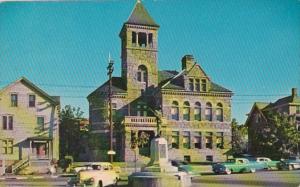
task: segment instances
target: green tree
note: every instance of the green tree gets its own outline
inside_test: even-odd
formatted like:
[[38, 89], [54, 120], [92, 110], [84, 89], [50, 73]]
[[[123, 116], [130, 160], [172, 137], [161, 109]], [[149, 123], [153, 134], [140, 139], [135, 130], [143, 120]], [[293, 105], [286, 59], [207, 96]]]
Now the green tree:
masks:
[[[60, 137], [60, 158], [64, 158], [66, 156], [72, 156], [75, 160], [78, 158], [79, 154], [84, 148], [81, 146], [82, 134], [80, 131], [80, 120], [82, 117], [83, 113], [79, 107], [77, 108], [73, 107], [69, 105], [67, 105], [61, 110], [60, 115], [60, 125], [59, 129]], [[86, 132], [83, 133], [86, 134]]]
[[131, 148], [134, 150], [135, 154], [135, 170], [136, 172], [137, 153], [138, 147], [143, 148], [144, 148], [145, 145], [149, 144], [150, 135], [147, 133], [143, 131], [142, 131], [138, 137], [136, 132], [132, 138], [131, 143]]
[[268, 156], [275, 159], [284, 158], [288, 157], [289, 155], [297, 153], [298, 145], [300, 141], [300, 136], [298, 131], [297, 131], [295, 118], [294, 116], [290, 116], [286, 114], [282, 114], [277, 112], [266, 112], [265, 114], [267, 122], [265, 126], [260, 128], [261, 133], [258, 133], [258, 137], [257, 142], [259, 146], [258, 153]]
[[233, 119], [231, 123], [232, 131], [232, 142], [231, 140], [232, 146], [232, 155], [236, 155], [244, 153], [247, 151], [247, 127], [244, 125], [239, 125], [235, 118]]

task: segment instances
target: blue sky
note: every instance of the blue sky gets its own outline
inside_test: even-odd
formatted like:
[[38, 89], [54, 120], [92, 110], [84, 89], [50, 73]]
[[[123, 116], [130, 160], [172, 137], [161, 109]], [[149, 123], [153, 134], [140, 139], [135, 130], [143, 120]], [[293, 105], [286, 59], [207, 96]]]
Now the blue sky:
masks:
[[[159, 69], [181, 70], [181, 58], [186, 54], [193, 54], [197, 61], [213, 81], [235, 92], [232, 103], [232, 117], [237, 118], [240, 123], [244, 123], [254, 101], [262, 101], [271, 102], [282, 96], [289, 95], [292, 87], [300, 87], [300, 1], [296, 0], [144, 0], [143, 3], [156, 22], [160, 25], [159, 36]], [[86, 96], [99, 86], [107, 79], [106, 72], [108, 53], [110, 52], [115, 62], [115, 69], [114, 76], [120, 76], [120, 40], [118, 35], [123, 23], [129, 16], [136, 1], [132, 0], [56, 2], [14, 2], [0, 3], [0, 88], [17, 79], [21, 76], [25, 76], [51, 95], [61, 95], [62, 105], [68, 104], [79, 106], [88, 117], [88, 104]]]

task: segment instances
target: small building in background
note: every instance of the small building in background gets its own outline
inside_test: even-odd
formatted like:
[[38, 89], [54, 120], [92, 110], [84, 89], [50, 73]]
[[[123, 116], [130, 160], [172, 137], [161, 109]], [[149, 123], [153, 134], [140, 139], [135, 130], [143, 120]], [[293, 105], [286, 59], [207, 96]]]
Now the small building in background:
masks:
[[0, 160], [5, 160], [6, 172], [13, 173], [17, 172], [30, 165], [32, 170], [39, 172], [46, 172], [52, 159], [59, 160], [59, 121], [60, 97], [56, 96], [51, 96], [24, 77], [23, 77], [0, 90], [0, 120], [1, 124], [0, 131], [0, 137], [1, 155]]
[[281, 114], [285, 114], [289, 116], [294, 116], [296, 121], [296, 127], [299, 132], [300, 132], [300, 98], [297, 93], [297, 89], [296, 88], [292, 88], [290, 96], [284, 97], [279, 99], [275, 102], [273, 103], [259, 102], [255, 102], [249, 114], [245, 124], [248, 128], [248, 152], [256, 156], [258, 147], [256, 144], [257, 140], [257, 133], [265, 133], [262, 131], [260, 132], [256, 130], [266, 126], [268, 122], [268, 118], [265, 114], [268, 112], [277, 112]]

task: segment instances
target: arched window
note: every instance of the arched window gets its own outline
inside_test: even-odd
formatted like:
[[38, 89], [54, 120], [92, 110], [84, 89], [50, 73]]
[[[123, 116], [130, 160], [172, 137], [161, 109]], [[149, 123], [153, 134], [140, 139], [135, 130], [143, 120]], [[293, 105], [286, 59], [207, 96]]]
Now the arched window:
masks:
[[183, 120], [188, 121], [190, 121], [190, 106], [189, 102], [185, 101], [184, 103], [183, 110]]
[[212, 121], [212, 107], [211, 103], [207, 102], [209, 103], [206, 103], [205, 114], [205, 119], [208, 121]]
[[144, 82], [147, 83], [148, 78], [147, 69], [144, 65], [140, 65], [138, 68], [137, 76], [137, 80], [140, 82]]
[[172, 119], [175, 120], [179, 120], [179, 111], [178, 102], [177, 101], [173, 101], [172, 104], [171, 111]]
[[221, 103], [219, 103], [217, 104], [216, 113], [216, 117], [217, 121], [223, 122], [223, 107]]
[[194, 120], [199, 121], [201, 121], [201, 104], [198, 102], [195, 103], [194, 112]]

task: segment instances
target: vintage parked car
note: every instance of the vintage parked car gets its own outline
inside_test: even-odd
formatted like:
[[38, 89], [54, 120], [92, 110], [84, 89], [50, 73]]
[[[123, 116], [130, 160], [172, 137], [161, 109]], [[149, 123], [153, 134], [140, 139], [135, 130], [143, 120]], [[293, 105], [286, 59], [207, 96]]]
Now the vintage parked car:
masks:
[[279, 161], [281, 162], [277, 164], [278, 169], [284, 170], [286, 169], [291, 170], [300, 169], [300, 156], [291, 156], [287, 159]]
[[242, 172], [249, 172], [253, 173], [256, 172], [257, 169], [264, 168], [266, 164], [265, 163], [251, 162], [248, 159], [244, 158], [233, 158], [235, 159], [230, 159], [226, 162], [222, 163], [217, 163], [212, 165], [212, 169], [214, 173], [219, 174], [228, 174]]
[[87, 170], [91, 170], [94, 168], [92, 167], [100, 166], [105, 168], [112, 167], [114, 171], [115, 170], [118, 173], [120, 173], [120, 167], [112, 166], [112, 164], [108, 162], [84, 162], [84, 164], [82, 165], [78, 165], [72, 168], [71, 171], [71, 172], [76, 174], [80, 172], [78, 171]]
[[256, 160], [254, 161], [261, 163], [266, 163], [265, 167], [263, 168], [269, 170], [274, 169], [278, 169], [278, 163], [280, 163], [280, 161], [274, 161], [269, 158], [265, 157], [258, 157], [254, 159]]
[[85, 170], [82, 166], [79, 171], [76, 178], [71, 178], [68, 183], [70, 186], [77, 185], [84, 186], [101, 187], [113, 185], [117, 185], [117, 183], [119, 179], [119, 174], [113, 167], [110, 163], [104, 163], [93, 163], [89, 165], [85, 165]]
[[195, 169], [189, 164], [185, 161], [179, 160], [171, 160], [172, 167], [173, 166], [174, 166], [178, 168], [178, 171], [182, 171], [188, 174], [192, 177], [200, 176], [201, 174], [199, 172], [195, 171]]

